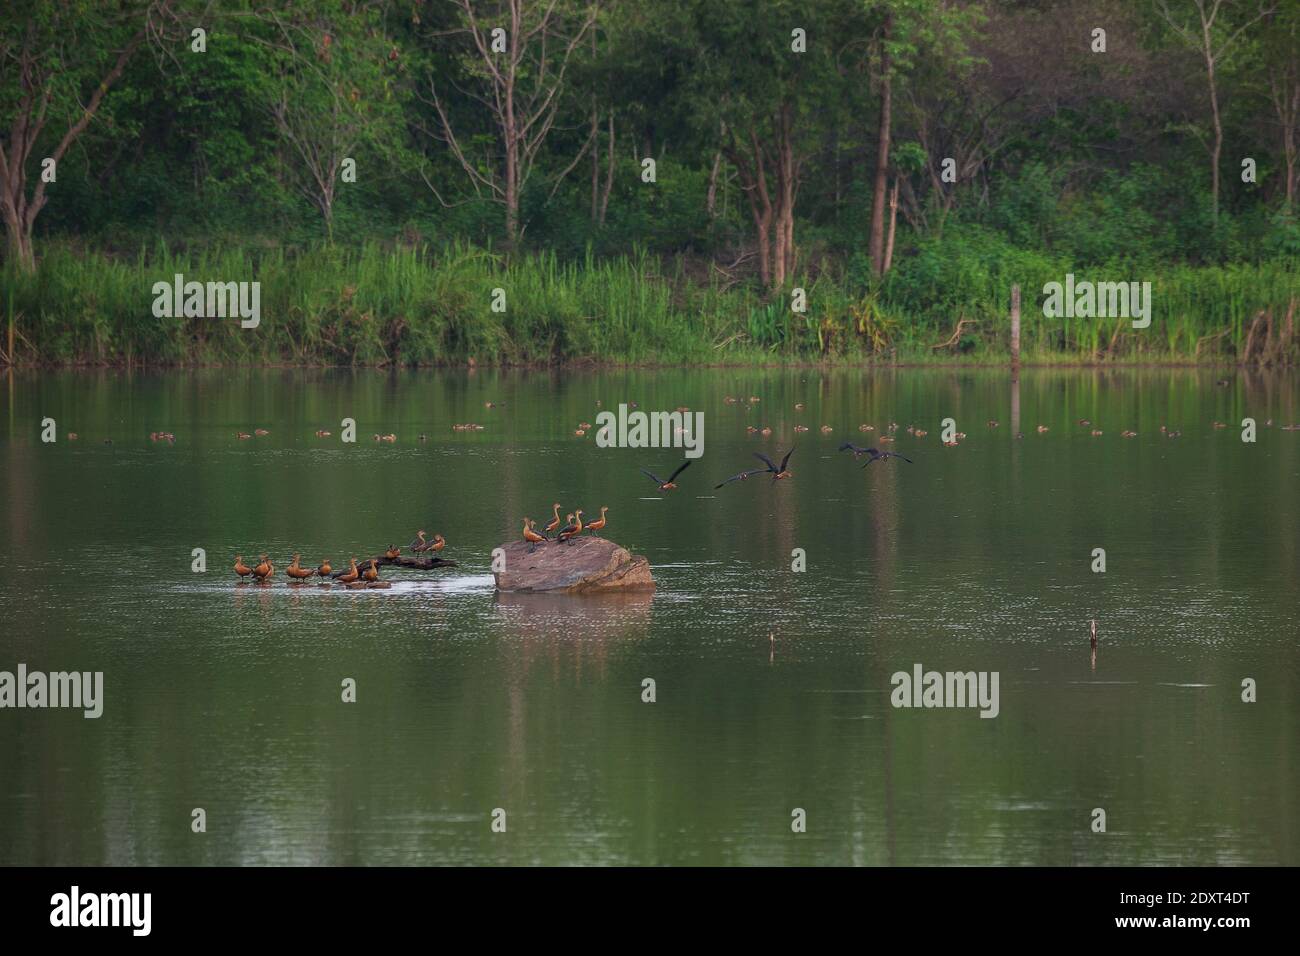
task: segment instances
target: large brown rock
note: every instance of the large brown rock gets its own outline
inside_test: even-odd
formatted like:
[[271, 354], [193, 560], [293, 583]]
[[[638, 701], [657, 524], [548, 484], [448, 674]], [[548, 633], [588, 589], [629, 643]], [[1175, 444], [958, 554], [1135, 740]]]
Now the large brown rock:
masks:
[[567, 544], [551, 541], [540, 545], [531, 553], [529, 543], [516, 541], [500, 546], [505, 553], [504, 571], [495, 573], [496, 585], [502, 591], [537, 592], [594, 593], [653, 590], [655, 585], [647, 560], [642, 556], [633, 555], [610, 540], [585, 535]]

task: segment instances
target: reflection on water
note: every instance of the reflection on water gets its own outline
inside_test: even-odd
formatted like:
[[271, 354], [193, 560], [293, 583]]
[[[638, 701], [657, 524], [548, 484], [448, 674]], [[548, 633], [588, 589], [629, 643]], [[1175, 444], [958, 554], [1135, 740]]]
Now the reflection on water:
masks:
[[[515, 373], [263, 372], [9, 376], [3, 381], [0, 483], [0, 668], [104, 670], [105, 713], [0, 710], [0, 863], [969, 863], [1300, 863], [1297, 673], [1300, 435], [1279, 428], [1300, 419], [1296, 377], [1180, 371], [1023, 371], [1017, 387], [1001, 372], [802, 370]], [[580, 598], [494, 591], [489, 552], [553, 502], [610, 514], [605, 534], [651, 561], [657, 592]], [[456, 569], [388, 572], [389, 590], [240, 585], [228, 569], [236, 553], [343, 565], [420, 529], [446, 534]], [[571, 434], [600, 402], [704, 411], [704, 455], [670, 492], [657, 493], [638, 470], [671, 464], [671, 450], [602, 449]], [[890, 707], [890, 675], [919, 663], [927, 669], [999, 671], [1001, 713]], [[714, 483], [792, 445], [792, 480]], [[879, 444], [891, 421], [901, 460], [856, 466], [838, 443]], [[359, 421], [356, 447], [313, 437], [347, 415]], [[38, 422], [49, 414], [81, 440], [42, 446]], [[938, 441], [946, 416], [969, 436], [953, 449]], [[207, 839], [189, 833], [190, 811], [207, 810]], [[1239, 424], [1248, 415], [1260, 424], [1257, 443], [1242, 443]], [[206, 549], [209, 572], [191, 572], [192, 549]], [[807, 833], [790, 832], [793, 808], [807, 811]], [[507, 833], [490, 832], [490, 813], [506, 809]], [[1241, 702], [1244, 679], [1258, 681], [1258, 703]], [[1088, 828], [1096, 807], [1107, 810], [1106, 834]], [[1093, 549], [1106, 549], [1107, 572], [1091, 573]], [[159, 428], [178, 435], [174, 447], [147, 440]], [[356, 681], [357, 703], [340, 701], [344, 678]], [[397, 444], [369, 443], [369, 433], [393, 431]], [[482, 432], [451, 432], [462, 421], [482, 421]], [[808, 570], [790, 570], [800, 548]]]

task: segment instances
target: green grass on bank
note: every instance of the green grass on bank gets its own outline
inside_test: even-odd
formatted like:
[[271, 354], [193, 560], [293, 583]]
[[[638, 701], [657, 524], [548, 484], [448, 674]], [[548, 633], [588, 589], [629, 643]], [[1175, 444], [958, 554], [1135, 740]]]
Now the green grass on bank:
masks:
[[[36, 273], [0, 270], [0, 307], [15, 329], [15, 357], [19, 364], [301, 364], [305, 365], [512, 364], [593, 361], [634, 364], [744, 364], [787, 361], [1004, 362], [1009, 350], [1008, 300], [1013, 282], [1023, 289], [1022, 358], [1028, 362], [1296, 362], [1299, 342], [1300, 259], [1198, 266], [1115, 263], [1081, 268], [1040, 253], [970, 236], [910, 248], [883, 282], [874, 282], [848, 265], [819, 264], [790, 284], [807, 289], [807, 312], [792, 311], [790, 288], [781, 296], [764, 296], [754, 282], [734, 282], [706, 262], [660, 259], [646, 255], [564, 262], [545, 252], [510, 259], [470, 245], [318, 247], [295, 253], [238, 247], [178, 252], [159, 245], [124, 258], [90, 254], [52, 242], [40, 247]], [[1048, 319], [1041, 309], [1043, 283], [1063, 280], [1067, 272], [1095, 281], [1152, 281], [1152, 325], [1141, 332], [1119, 319]], [[196, 281], [260, 281], [262, 322], [256, 330], [241, 329], [236, 319], [154, 317], [152, 286], [177, 274]], [[492, 311], [494, 289], [504, 290], [505, 311]]]

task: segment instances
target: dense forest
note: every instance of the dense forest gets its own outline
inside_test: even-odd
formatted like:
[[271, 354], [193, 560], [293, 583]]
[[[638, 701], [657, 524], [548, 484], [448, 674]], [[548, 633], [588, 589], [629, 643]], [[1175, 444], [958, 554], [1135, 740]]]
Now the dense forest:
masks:
[[[0, 11], [0, 211], [6, 236], [0, 290], [5, 362], [418, 364], [519, 362], [994, 361], [1006, 355], [1010, 287], [1025, 289], [1025, 355], [1030, 361], [1295, 361], [1300, 268], [1300, 0], [270, 0], [8, 0]], [[1121, 318], [1044, 316], [1042, 286], [1068, 276], [1152, 283], [1152, 326], [1138, 331]], [[203, 317], [157, 317], [151, 288], [181, 273], [187, 280], [261, 282], [261, 326]]]

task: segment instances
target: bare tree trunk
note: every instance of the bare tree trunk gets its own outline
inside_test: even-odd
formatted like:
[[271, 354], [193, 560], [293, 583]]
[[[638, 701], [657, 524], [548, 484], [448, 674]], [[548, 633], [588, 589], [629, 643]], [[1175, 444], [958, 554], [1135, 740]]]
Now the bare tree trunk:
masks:
[[881, 102], [878, 135], [878, 147], [869, 242], [869, 252], [875, 273], [880, 276], [884, 270], [884, 215], [888, 177], [888, 167], [891, 133], [892, 86], [890, 57], [888, 48], [892, 27], [892, 13], [887, 11], [881, 35]]
[[722, 156], [721, 150], [715, 152], [709, 178], [709, 184], [706, 196], [706, 211], [710, 220], [715, 219], [717, 183]]
[[608, 134], [609, 140], [607, 158], [606, 180], [600, 207], [599, 224], [602, 228], [605, 224], [608, 204], [613, 185], [616, 162], [616, 143], [614, 115], [611, 111], [608, 121]]
[[889, 203], [890, 214], [887, 239], [885, 248], [882, 274], [888, 273], [891, 268], [895, 241], [899, 188], [899, 179], [895, 177], [890, 193]]
[[795, 253], [793, 231], [797, 173], [794, 152], [791, 108], [788, 103], [783, 105], [781, 116], [780, 139], [781, 184], [782, 190], [780, 202], [782, 215], [781, 226], [783, 231], [782, 244], [784, 259], [782, 267], [783, 277], [794, 275]]
[[598, 139], [598, 113], [593, 107], [591, 124], [592, 128], [591, 136], [592, 142], [591, 199], [590, 217], [593, 227], [599, 222], [600, 179], [600, 155]]
[[1214, 222], [1218, 222], [1220, 186], [1220, 161], [1223, 139], [1223, 133], [1217, 93], [1217, 85], [1214, 60], [1208, 24], [1204, 27], [1205, 39], [1205, 54], [1212, 115], [1214, 138], [1211, 152], [1212, 174], [1212, 210]]
[[1300, 78], [1293, 73], [1279, 78], [1270, 79], [1270, 94], [1281, 132], [1285, 172], [1285, 188], [1283, 210], [1288, 216], [1295, 207], [1297, 184], [1297, 127], [1300, 123]]

